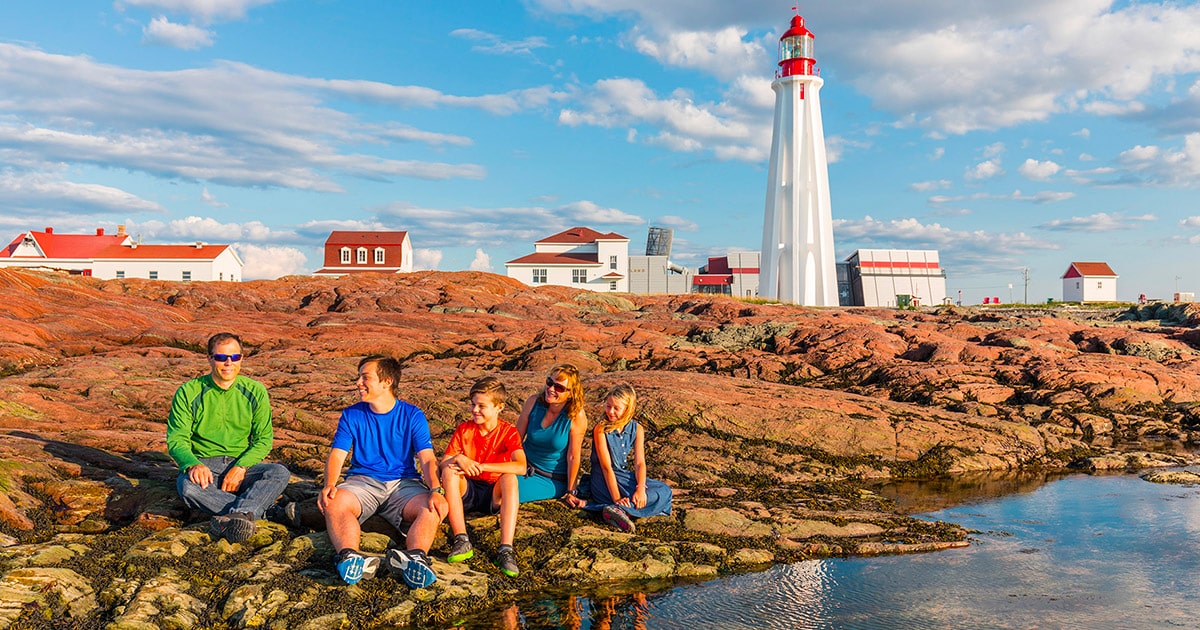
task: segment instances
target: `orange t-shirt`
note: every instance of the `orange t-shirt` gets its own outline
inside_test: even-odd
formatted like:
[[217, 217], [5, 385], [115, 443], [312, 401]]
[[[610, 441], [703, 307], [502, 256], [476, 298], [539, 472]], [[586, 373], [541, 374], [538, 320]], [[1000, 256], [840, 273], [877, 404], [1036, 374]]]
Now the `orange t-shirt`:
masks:
[[[479, 463], [504, 463], [512, 461], [512, 453], [523, 449], [520, 437], [514, 425], [501, 420], [494, 429], [485, 435], [478, 424], [472, 421], [464, 422], [457, 427], [445, 451], [447, 457], [461, 453]], [[483, 472], [477, 479], [494, 484], [500, 477], [501, 473]]]

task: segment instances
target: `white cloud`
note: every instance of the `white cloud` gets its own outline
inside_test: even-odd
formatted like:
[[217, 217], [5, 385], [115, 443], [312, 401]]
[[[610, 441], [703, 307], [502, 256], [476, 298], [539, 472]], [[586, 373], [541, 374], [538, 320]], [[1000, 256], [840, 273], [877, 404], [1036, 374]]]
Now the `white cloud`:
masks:
[[964, 179], [971, 181], [978, 181], [992, 178], [1003, 174], [1004, 172], [1000, 165], [999, 159], [992, 159], [980, 163], [966, 170], [964, 174]]
[[211, 194], [207, 188], [203, 188], [201, 194], [202, 201], [207, 204], [214, 207], [228, 207], [227, 203], [220, 202], [216, 197]]
[[243, 272], [243, 278], [247, 280], [262, 279], [273, 279], [288, 275], [304, 274], [308, 273], [307, 258], [299, 249], [279, 246], [263, 246], [252, 244], [238, 243], [234, 248], [244, 263]]
[[288, 231], [274, 231], [259, 221], [250, 221], [243, 223], [223, 223], [210, 217], [189, 216], [165, 222], [154, 220], [142, 222], [130, 222], [130, 230], [138, 230], [148, 237], [162, 241], [187, 242], [200, 241], [216, 243], [227, 243], [239, 241], [248, 241], [258, 243], [292, 241], [298, 237], [295, 233]]
[[953, 184], [948, 180], [943, 179], [941, 180], [931, 181], [915, 182], [909, 185], [910, 189], [917, 192], [929, 192], [934, 190], [945, 189], [949, 188]]
[[729, 26], [715, 31], [692, 31], [678, 30], [667, 33], [660, 39], [653, 38], [642, 32], [634, 36], [634, 46], [637, 51], [650, 56], [667, 66], [701, 70], [726, 80], [731, 80], [739, 76], [761, 74], [763, 69], [769, 67], [768, 55], [759, 42], [745, 42], [746, 29], [735, 26]]
[[414, 270], [437, 270], [443, 258], [443, 251], [436, 249], [418, 248], [414, 250]]
[[115, 5], [119, 8], [126, 6], [137, 7], [149, 10], [157, 10], [179, 15], [185, 15], [203, 23], [210, 23], [216, 21], [225, 21], [244, 19], [247, 10], [260, 6], [273, 3], [278, 0], [116, 0]]
[[656, 226], [671, 228], [677, 230], [691, 232], [698, 230], [699, 228], [698, 224], [691, 220], [686, 218], [672, 215], [666, 215], [654, 220], [653, 223]]
[[165, 46], [185, 50], [194, 50], [212, 45], [214, 32], [196, 26], [173, 23], [161, 16], [153, 19], [143, 30], [143, 43]]
[[63, 179], [59, 173], [37, 173], [17, 172], [7, 169], [0, 169], [0, 196], [4, 201], [7, 211], [29, 210], [35, 213], [43, 211], [100, 212], [110, 211], [163, 213], [167, 210], [156, 202], [143, 199], [131, 193], [109, 186], [74, 182]]
[[982, 230], [966, 231], [953, 230], [937, 223], [925, 224], [914, 218], [883, 221], [866, 216], [860, 221], [834, 219], [835, 239], [841, 248], [938, 249], [944, 267], [955, 268], [957, 273], [976, 273], [993, 271], [998, 267], [1015, 265], [1022, 254], [1037, 250], [1055, 250], [1061, 248], [1057, 243], [1029, 236], [1023, 232], [999, 233]]
[[1161, 148], [1157, 146], [1137, 146], [1121, 153], [1118, 160], [1123, 175], [1114, 183], [1129, 185], [1188, 187], [1194, 187], [1200, 177], [1200, 131], [1185, 135], [1183, 147], [1177, 148]]
[[1140, 223], [1145, 223], [1157, 220], [1156, 216], [1150, 214], [1131, 217], [1126, 217], [1119, 213], [1099, 213], [1088, 216], [1054, 220], [1036, 226], [1040, 229], [1058, 231], [1085, 232], [1105, 232], [1132, 229]]
[[1052, 161], [1040, 161], [1029, 158], [1017, 169], [1020, 174], [1028, 179], [1039, 181], [1046, 181], [1060, 170], [1061, 166]]
[[490, 256], [481, 248], [476, 248], [474, 257], [470, 263], [468, 269], [474, 271], [478, 271], [489, 272], [493, 271]]
[[520, 40], [505, 40], [495, 34], [475, 29], [463, 28], [451, 31], [450, 35], [473, 42], [472, 50], [488, 54], [516, 55], [521, 56], [532, 56], [534, 50], [549, 47], [545, 37], [530, 37]]

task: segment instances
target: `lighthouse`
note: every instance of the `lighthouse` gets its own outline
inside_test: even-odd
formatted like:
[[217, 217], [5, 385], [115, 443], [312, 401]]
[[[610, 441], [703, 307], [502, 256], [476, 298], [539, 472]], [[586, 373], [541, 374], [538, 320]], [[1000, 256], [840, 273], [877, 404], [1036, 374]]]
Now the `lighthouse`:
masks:
[[819, 96], [823, 83], [815, 66], [814, 36], [806, 27], [802, 16], [794, 15], [788, 30], [780, 37], [778, 70], [772, 88], [776, 94], [772, 143], [766, 197], [760, 270], [760, 295], [780, 302], [814, 306], [838, 306], [838, 296], [827, 163]]

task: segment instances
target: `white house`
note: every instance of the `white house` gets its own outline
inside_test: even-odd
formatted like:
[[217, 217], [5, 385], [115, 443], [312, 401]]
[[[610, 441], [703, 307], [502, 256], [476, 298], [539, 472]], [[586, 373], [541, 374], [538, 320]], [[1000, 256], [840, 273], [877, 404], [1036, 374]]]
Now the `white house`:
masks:
[[1063, 283], [1063, 302], [1112, 302], [1117, 300], [1116, 280], [1118, 276], [1107, 263], [1099, 262], [1072, 262], [1062, 277]]
[[535, 242], [535, 252], [505, 263], [507, 276], [517, 279], [531, 286], [550, 285], [571, 286], [596, 291], [628, 292], [629, 259], [628, 250], [629, 239], [616, 233], [603, 234], [586, 227], [575, 227]]
[[332, 231], [325, 243], [323, 267], [313, 273], [316, 275], [341, 275], [351, 273], [371, 272], [384, 273], [407, 273], [413, 271], [413, 249], [407, 231]]
[[41, 232], [30, 231], [18, 236], [6, 247], [0, 250], [0, 266], [49, 269], [104, 279], [137, 278], [180, 281], [241, 281], [243, 263], [229, 245], [210, 245], [199, 242], [189, 245], [144, 245], [134, 241], [119, 224], [117, 234], [107, 235], [102, 227], [93, 234], [56, 234], [50, 226]]

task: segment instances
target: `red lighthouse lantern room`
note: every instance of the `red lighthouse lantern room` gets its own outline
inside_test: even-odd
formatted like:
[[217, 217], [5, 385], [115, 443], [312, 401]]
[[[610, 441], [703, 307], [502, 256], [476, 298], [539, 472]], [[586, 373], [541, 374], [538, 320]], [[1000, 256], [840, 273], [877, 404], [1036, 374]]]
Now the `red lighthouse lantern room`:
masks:
[[804, 18], [796, 14], [791, 20], [789, 29], [781, 36], [779, 46], [779, 78], [797, 75], [815, 75], [814, 41], [815, 37], [804, 25]]

